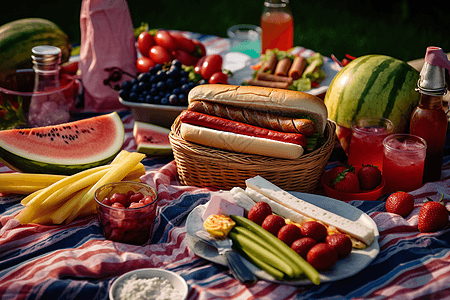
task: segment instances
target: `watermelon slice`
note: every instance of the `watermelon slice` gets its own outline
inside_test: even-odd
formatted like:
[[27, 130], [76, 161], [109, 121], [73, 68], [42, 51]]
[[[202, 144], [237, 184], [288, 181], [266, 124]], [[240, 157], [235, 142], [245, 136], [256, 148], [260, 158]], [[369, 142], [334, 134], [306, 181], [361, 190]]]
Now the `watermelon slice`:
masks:
[[155, 156], [172, 155], [172, 148], [169, 140], [169, 136], [170, 130], [166, 128], [151, 124], [138, 121], [135, 121], [133, 132], [134, 137], [137, 145], [137, 151], [151, 156]]
[[28, 173], [37, 173], [71, 175], [86, 169], [105, 164], [112, 160], [121, 149], [124, 141], [124, 127], [118, 113], [114, 112], [109, 114], [63, 124], [26, 129], [16, 129], [0, 131], [0, 160], [7, 166], [16, 171]]

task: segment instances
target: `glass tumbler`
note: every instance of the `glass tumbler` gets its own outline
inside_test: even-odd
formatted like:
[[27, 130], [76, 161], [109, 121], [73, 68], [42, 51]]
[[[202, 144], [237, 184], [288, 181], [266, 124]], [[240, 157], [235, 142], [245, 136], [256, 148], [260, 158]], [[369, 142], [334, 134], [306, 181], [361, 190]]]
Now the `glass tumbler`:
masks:
[[[148, 242], [151, 238], [153, 231], [154, 223], [157, 211], [157, 192], [153, 187], [139, 182], [127, 181], [111, 183], [99, 187], [95, 193], [95, 200], [97, 204], [98, 212], [98, 218], [103, 234], [105, 238], [113, 241], [137, 245], [142, 245]], [[115, 193], [119, 193], [126, 194], [131, 191], [136, 194], [140, 192], [145, 197], [150, 196], [149, 200], [143, 206], [132, 208], [119, 208], [113, 207], [102, 202], [106, 197], [109, 198]]]
[[388, 135], [393, 133], [394, 127], [393, 122], [388, 119], [379, 117], [363, 117], [352, 122], [352, 134], [349, 148], [348, 159], [348, 163], [354, 166], [357, 173], [362, 166], [367, 164], [377, 166], [383, 172], [383, 141]]

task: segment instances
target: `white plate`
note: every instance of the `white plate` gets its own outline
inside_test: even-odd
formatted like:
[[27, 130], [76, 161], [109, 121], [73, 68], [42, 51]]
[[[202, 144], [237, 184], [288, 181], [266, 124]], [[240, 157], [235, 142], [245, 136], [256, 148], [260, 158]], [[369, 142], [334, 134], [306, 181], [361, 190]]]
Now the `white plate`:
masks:
[[[223, 69], [233, 70], [233, 76], [228, 80], [229, 84], [236, 85], [240, 85], [247, 79], [252, 78], [254, 71], [250, 66], [257, 63], [258, 61], [248, 59], [244, 59], [240, 58], [239, 60], [233, 59], [229, 64], [225, 58]], [[322, 68], [326, 73], [326, 77], [321, 83], [319, 87], [304, 92], [314, 95], [320, 95], [326, 92], [332, 80], [341, 69], [332, 59], [327, 57], [323, 57], [324, 61]], [[300, 47], [296, 47], [291, 53], [294, 54], [300, 53], [301, 56], [305, 57], [309, 57], [315, 53], [314, 51]]]
[[117, 278], [113, 283], [109, 291], [110, 300], [120, 300], [119, 290], [120, 286], [133, 275], [136, 275], [137, 279], [147, 279], [155, 277], [159, 277], [168, 280], [172, 285], [174, 289], [179, 291], [182, 296], [179, 300], [183, 300], [187, 299], [189, 288], [186, 282], [183, 277], [174, 272], [167, 270], [155, 268], [146, 268], [142, 269], [139, 269], [132, 271], [126, 273]]
[[[350, 277], [356, 274], [365, 268], [374, 260], [380, 251], [378, 241], [379, 233], [375, 222], [367, 214], [355, 207], [344, 202], [330, 198], [318, 195], [304, 193], [292, 192], [293, 195], [299, 198], [351, 220], [362, 224], [374, 230], [375, 238], [373, 243], [367, 248], [363, 250], [359, 249], [353, 249], [351, 254], [347, 257], [339, 260], [332, 269], [320, 273], [320, 278], [322, 283], [331, 282]], [[219, 255], [216, 249], [200, 240], [191, 234], [203, 228], [202, 215], [205, 209], [205, 204], [195, 208], [189, 215], [186, 222], [188, 244], [191, 250], [197, 255], [205, 259], [225, 266], [226, 263], [223, 257]], [[276, 279], [264, 271], [261, 270], [248, 261], [243, 258], [244, 262], [247, 266], [258, 278], [273, 282], [290, 285], [308, 285], [313, 283], [307, 279], [287, 281], [281, 281]]]

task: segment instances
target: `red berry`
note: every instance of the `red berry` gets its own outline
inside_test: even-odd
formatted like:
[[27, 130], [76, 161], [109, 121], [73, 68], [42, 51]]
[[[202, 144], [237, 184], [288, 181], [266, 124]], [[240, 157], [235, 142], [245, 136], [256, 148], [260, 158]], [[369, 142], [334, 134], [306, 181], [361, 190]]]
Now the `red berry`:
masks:
[[318, 222], [314, 221], [306, 221], [301, 227], [301, 232], [303, 236], [313, 238], [317, 243], [324, 241], [328, 234], [326, 227], [322, 224]]
[[351, 193], [355, 193], [359, 192], [360, 186], [359, 180], [357, 175], [353, 172], [348, 170], [344, 170], [346, 171], [341, 172], [332, 183], [333, 184], [333, 188], [338, 191]]
[[259, 202], [252, 206], [252, 207], [249, 211], [248, 215], [248, 219], [261, 226], [264, 220], [267, 216], [272, 214], [272, 211], [270, 205], [265, 202]]
[[335, 250], [331, 246], [326, 243], [319, 243], [312, 247], [309, 251], [307, 255], [307, 262], [318, 271], [325, 271], [330, 269], [334, 266], [338, 259], [338, 256]]
[[418, 229], [422, 232], [435, 232], [440, 230], [446, 227], [448, 223], [449, 212], [444, 205], [444, 203], [442, 202], [443, 194], [439, 202], [431, 201], [426, 202], [421, 208], [419, 212]]
[[128, 205], [128, 199], [126, 194], [120, 193], [114, 193], [111, 197], [110, 199], [112, 203], [119, 203], [123, 205], [121, 206], [127, 207]]
[[301, 229], [297, 226], [293, 224], [285, 224], [279, 231], [277, 237], [282, 241], [289, 246], [296, 240], [302, 237], [302, 233]]
[[304, 259], [306, 260], [307, 256], [307, 254], [312, 247], [317, 244], [315, 240], [309, 237], [305, 237], [298, 239], [291, 244], [291, 248]]
[[385, 207], [387, 212], [397, 214], [405, 218], [411, 213], [414, 208], [415, 201], [414, 200], [413, 196], [405, 192], [395, 192], [388, 197], [386, 201]]
[[338, 166], [333, 168], [329, 171], [330, 184], [334, 183], [333, 182], [339, 174], [347, 170], [349, 168], [345, 166]]
[[333, 235], [328, 235], [325, 240], [325, 242], [331, 246], [337, 253], [338, 254], [338, 258], [344, 258], [348, 256], [351, 252], [353, 247], [352, 248], [352, 243], [350, 238], [347, 235], [343, 234], [331, 234]]
[[281, 228], [285, 225], [286, 225], [285, 221], [282, 217], [277, 215], [271, 214], [266, 217], [263, 222], [261, 226], [266, 230], [273, 234], [276, 237], [278, 233]]
[[130, 203], [137, 202], [138, 202], [145, 197], [144, 196], [141, 192], [138, 193], [134, 194], [129, 197], [129, 201]]
[[382, 174], [380, 170], [379, 170], [377, 166], [369, 165], [363, 165], [361, 169], [358, 172], [358, 177], [360, 184], [360, 188], [363, 190], [371, 190], [377, 187], [381, 182], [382, 178]]

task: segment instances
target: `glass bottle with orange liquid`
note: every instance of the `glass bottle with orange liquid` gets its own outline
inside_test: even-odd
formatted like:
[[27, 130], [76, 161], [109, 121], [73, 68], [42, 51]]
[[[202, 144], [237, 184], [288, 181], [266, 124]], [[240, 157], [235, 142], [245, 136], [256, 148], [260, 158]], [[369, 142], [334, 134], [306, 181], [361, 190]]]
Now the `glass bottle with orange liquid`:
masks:
[[262, 54], [268, 49], [276, 49], [283, 51], [290, 50], [293, 46], [293, 17], [290, 9], [288, 0], [265, 0], [264, 5], [264, 9], [261, 17], [260, 26], [262, 30]]
[[437, 181], [440, 180], [446, 136], [448, 122], [446, 113], [443, 108], [443, 102], [442, 98], [447, 91], [445, 80], [445, 68], [450, 69], [450, 63], [446, 55], [441, 48], [428, 46], [424, 65], [421, 71], [417, 90], [420, 94], [420, 99], [419, 104], [414, 110], [411, 116], [410, 125], [410, 133], [422, 137], [427, 143], [427, 150], [423, 178], [423, 182]]

